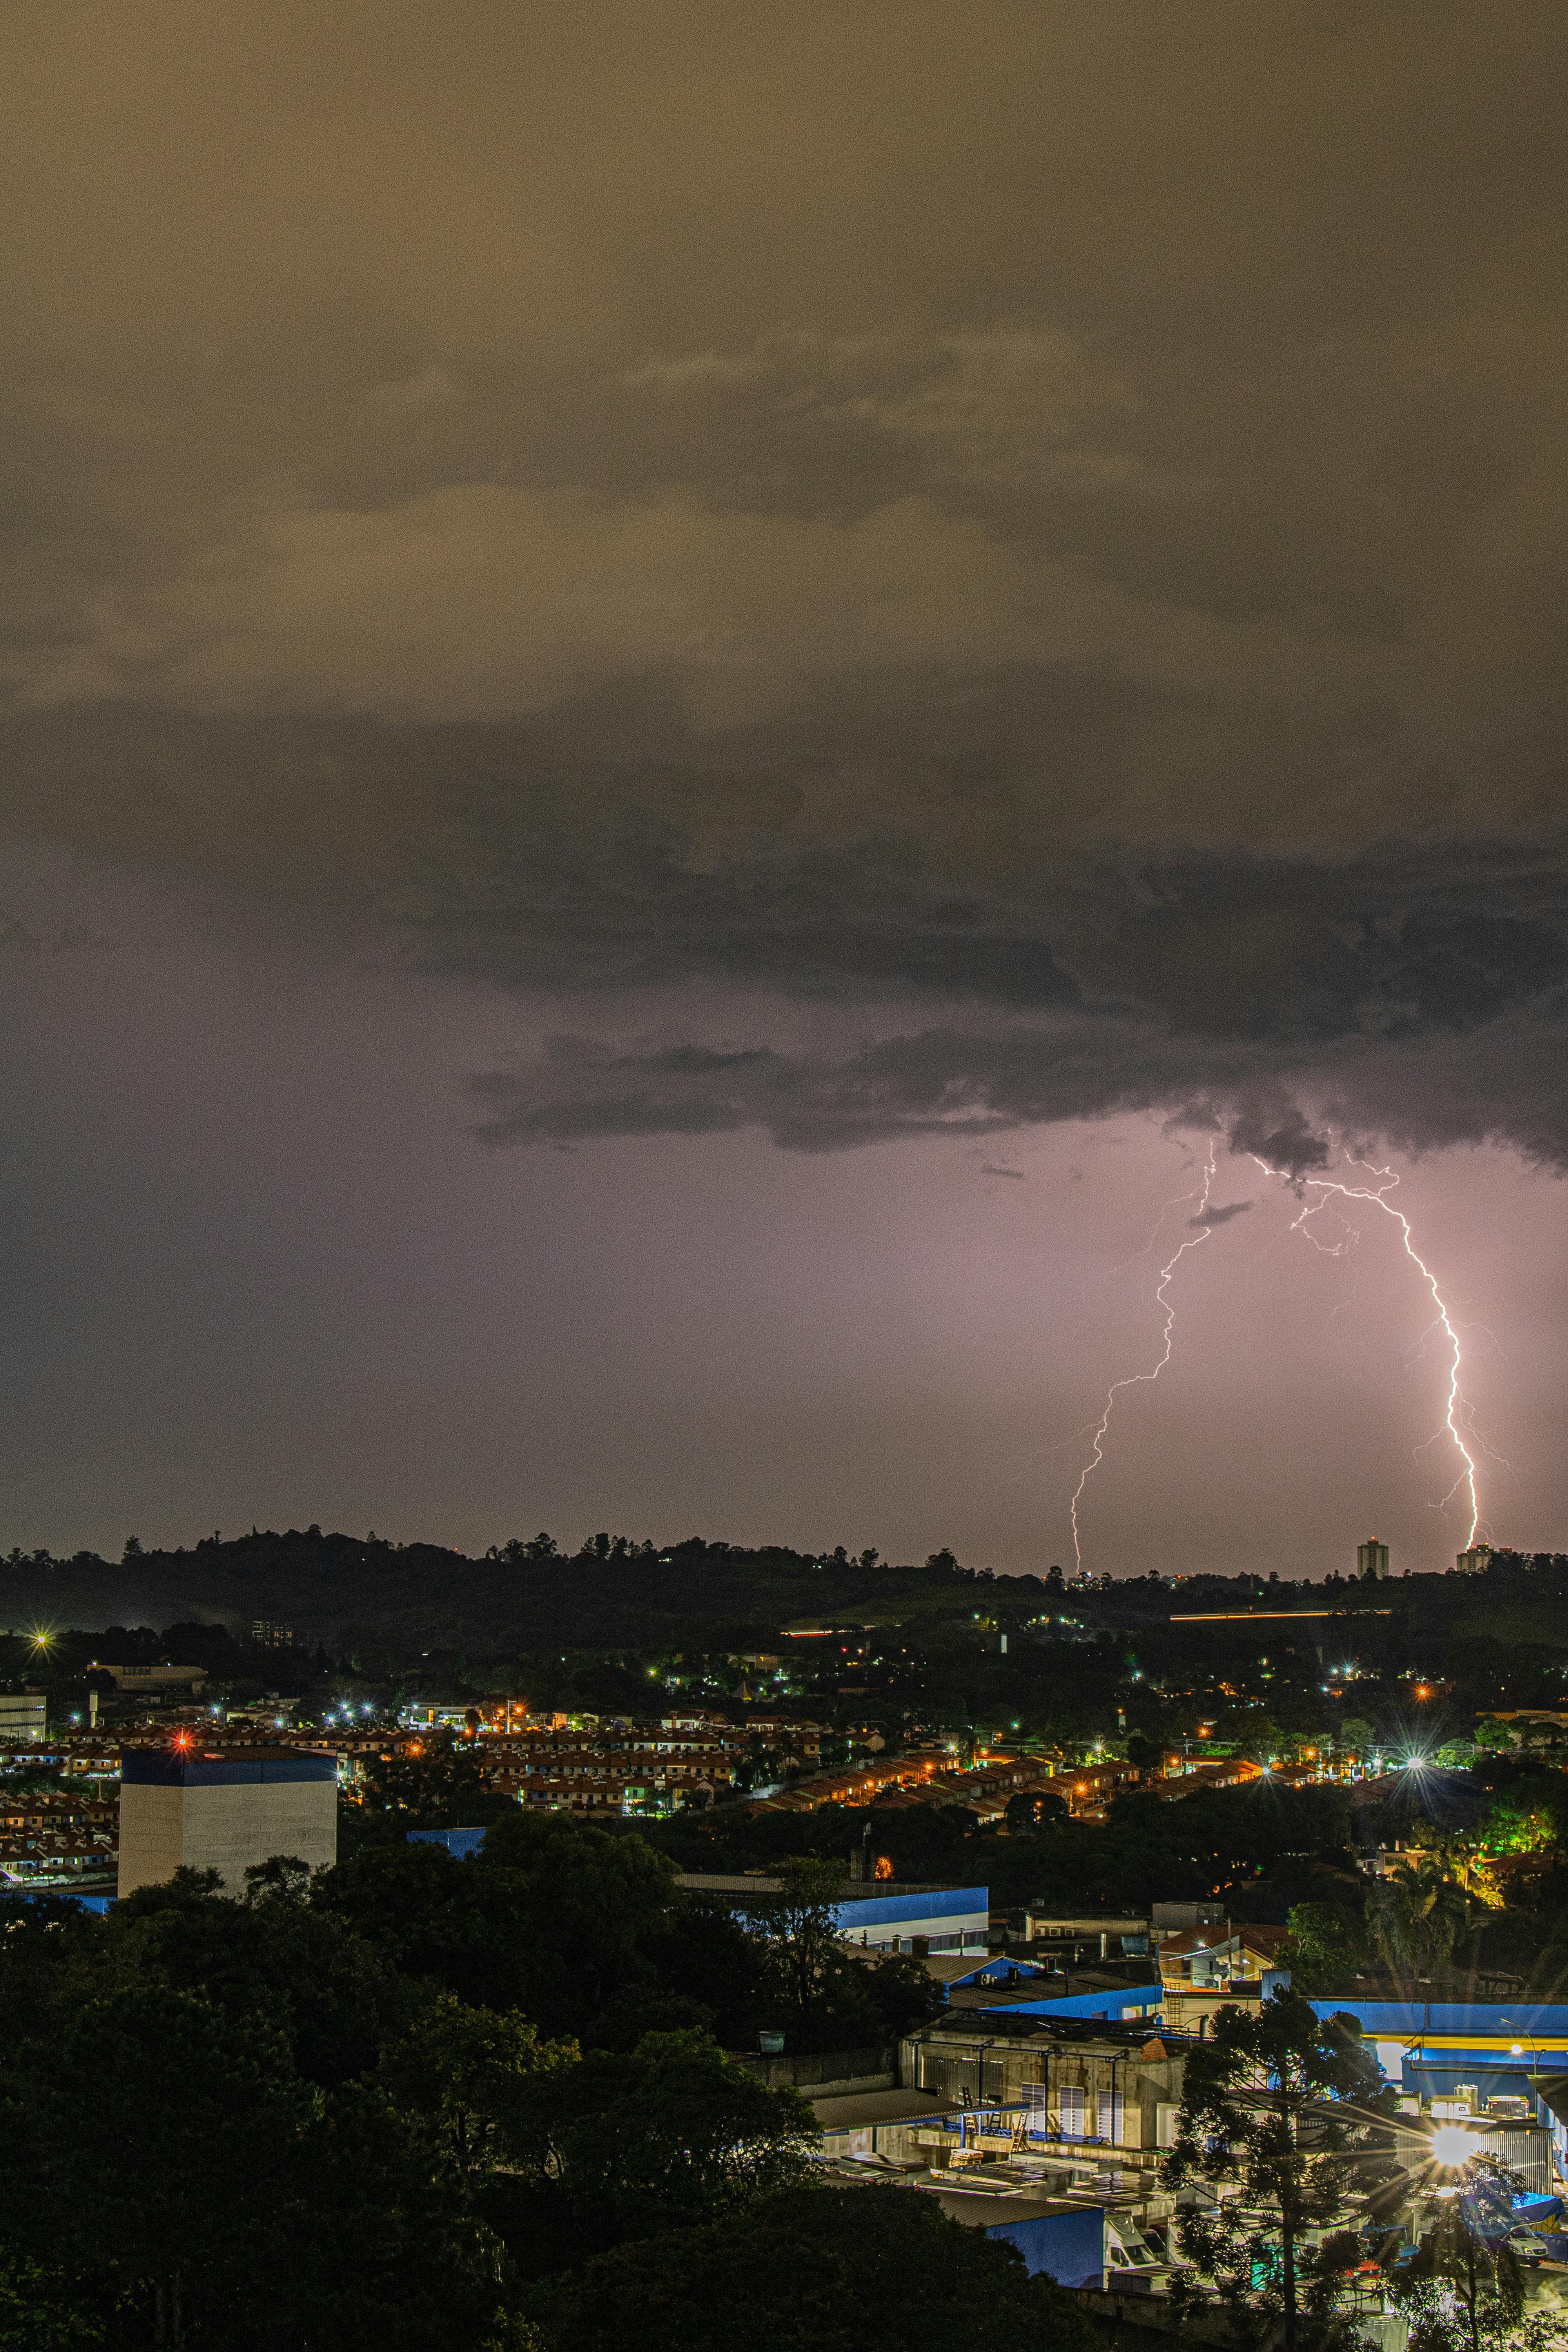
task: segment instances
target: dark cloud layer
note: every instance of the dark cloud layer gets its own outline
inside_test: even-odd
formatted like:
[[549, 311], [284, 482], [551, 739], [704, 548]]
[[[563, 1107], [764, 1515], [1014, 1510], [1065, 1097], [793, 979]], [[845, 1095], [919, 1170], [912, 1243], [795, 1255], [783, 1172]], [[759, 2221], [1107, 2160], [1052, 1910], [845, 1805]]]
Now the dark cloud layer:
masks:
[[1371, 5], [792, 8], [378, 5], [215, 12], [171, 0], [125, 17], [91, 6], [11, 19], [0, 104], [17, 165], [0, 316], [9, 527], [0, 571], [0, 827], [104, 862], [220, 878], [363, 927], [416, 970], [570, 1007], [551, 1044], [476, 1077], [480, 1135], [497, 1144], [760, 1126], [801, 1150], [1151, 1108], [1208, 1119], [1279, 1165], [1318, 1165], [1329, 1118], [1421, 1146], [1489, 1136], [1568, 1166], [1560, 1071], [1568, 949], [1563, 646], [1568, 643], [1568, 304], [1558, 107], [1568, 36], [1559, 7]]

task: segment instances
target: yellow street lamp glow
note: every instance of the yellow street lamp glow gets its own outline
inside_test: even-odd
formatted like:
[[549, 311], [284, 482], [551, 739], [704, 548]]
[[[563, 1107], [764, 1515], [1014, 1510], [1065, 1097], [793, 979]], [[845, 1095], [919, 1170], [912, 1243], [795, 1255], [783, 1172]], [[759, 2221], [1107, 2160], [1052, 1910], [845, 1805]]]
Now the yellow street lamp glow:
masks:
[[1459, 2168], [1468, 2161], [1472, 2152], [1472, 2137], [1468, 2130], [1458, 2125], [1446, 2125], [1436, 2129], [1432, 2136], [1432, 2149], [1435, 2161], [1447, 2168]]

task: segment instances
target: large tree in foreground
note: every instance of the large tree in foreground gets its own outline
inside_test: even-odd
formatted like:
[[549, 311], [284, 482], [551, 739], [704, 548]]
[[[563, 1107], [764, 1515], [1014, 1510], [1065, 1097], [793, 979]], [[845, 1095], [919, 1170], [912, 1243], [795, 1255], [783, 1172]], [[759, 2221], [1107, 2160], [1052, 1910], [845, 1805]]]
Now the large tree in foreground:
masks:
[[590, 2261], [579, 2273], [539, 2291], [536, 2307], [557, 2352], [904, 2352], [916, 2344], [1016, 2345], [1031, 2352], [1091, 2352], [1099, 2335], [1067, 2294], [1042, 2275], [1030, 2279], [1017, 2252], [943, 2215], [935, 2199], [904, 2188], [812, 2186], [772, 2197], [715, 2223], [642, 2240]]
[[1256, 2014], [1231, 2004], [1217, 2012], [1213, 2035], [1186, 2057], [1178, 2136], [1162, 2177], [1173, 2190], [1207, 2189], [1213, 2200], [1181, 2211], [1179, 2246], [1193, 2268], [1173, 2273], [1170, 2293], [1178, 2310], [1205, 2304], [1212, 2291], [1229, 2310], [1234, 2338], [1242, 2347], [1279, 2341], [1285, 2352], [1323, 2352], [1356, 2342], [1354, 2321], [1346, 2311], [1348, 2273], [1360, 2256], [1359, 2244], [1332, 2226], [1342, 2218], [1355, 2163], [1386, 2102], [1377, 2065], [1363, 2051], [1354, 2019], [1320, 2021], [1308, 2000], [1288, 1992], [1266, 2001]]

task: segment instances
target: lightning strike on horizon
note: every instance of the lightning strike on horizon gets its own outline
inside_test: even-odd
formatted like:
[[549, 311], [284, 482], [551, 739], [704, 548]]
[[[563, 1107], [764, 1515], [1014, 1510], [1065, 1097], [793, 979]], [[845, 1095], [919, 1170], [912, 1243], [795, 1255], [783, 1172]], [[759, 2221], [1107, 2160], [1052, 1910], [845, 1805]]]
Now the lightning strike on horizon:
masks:
[[[1463, 1465], [1449, 1489], [1434, 1507], [1443, 1510], [1462, 1489], [1468, 1497], [1471, 1516], [1464, 1547], [1473, 1546], [1480, 1525], [1477, 1460], [1466, 1442], [1467, 1436], [1483, 1451], [1491, 1452], [1475, 1426], [1474, 1411], [1459, 1386], [1462, 1343], [1435, 1276], [1415, 1245], [1409, 1220], [1384, 1195], [1402, 1181], [1396, 1172], [1347, 1157], [1348, 1160], [1384, 1181], [1379, 1187], [1355, 1187], [1332, 1179], [1305, 1176], [1297, 1179], [1271, 1166], [1254, 1152], [1253, 1159], [1266, 1174], [1324, 1194], [1324, 1199], [1305, 1202], [1289, 1230], [1301, 1232], [1322, 1255], [1350, 1255], [1360, 1240], [1359, 1230], [1339, 1213], [1350, 1237], [1337, 1244], [1323, 1244], [1310, 1231], [1309, 1221], [1329, 1207], [1328, 1194], [1366, 1202], [1384, 1212], [1400, 1225], [1405, 1252], [1427, 1285], [1436, 1313], [1418, 1344], [1424, 1347], [1426, 1336], [1441, 1327], [1450, 1347], [1448, 1386], [1444, 1424]], [[1435, 1441], [1429, 1437], [1416, 1454]]]
[[[1171, 1359], [1175, 1309], [1165, 1290], [1183, 1256], [1212, 1237], [1213, 1226], [1205, 1225], [1194, 1236], [1182, 1243], [1162, 1270], [1154, 1294], [1165, 1311], [1163, 1347], [1159, 1361], [1150, 1371], [1122, 1378], [1110, 1385], [1100, 1419], [1093, 1432], [1091, 1457], [1084, 1466], [1070, 1502], [1069, 1510], [1076, 1569], [1082, 1571], [1079, 1507], [1089, 1476], [1103, 1460], [1103, 1444], [1118, 1393], [1126, 1387], [1155, 1381]], [[1199, 1200], [1195, 1222], [1204, 1216], [1216, 1171], [1217, 1137], [1211, 1138], [1202, 1187], [1179, 1198]]]

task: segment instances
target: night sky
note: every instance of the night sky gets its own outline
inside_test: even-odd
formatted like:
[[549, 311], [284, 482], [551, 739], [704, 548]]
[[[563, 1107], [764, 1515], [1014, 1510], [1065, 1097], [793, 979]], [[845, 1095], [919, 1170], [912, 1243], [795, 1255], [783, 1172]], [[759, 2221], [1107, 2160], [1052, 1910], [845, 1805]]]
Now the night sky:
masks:
[[1449, 1565], [1470, 1524], [1446, 1419], [1451, 1350], [1389, 1215], [1300, 1212], [1385, 1167], [1454, 1319], [1483, 1528], [1529, 1549], [1563, 1545], [1567, 1115], [1568, 19], [1560, 5], [895, 5], [376, 0], [56, 5], [0, 26], [0, 1542], [62, 1550], [307, 1522], [475, 1547], [540, 1528], [930, 1551], [1014, 1571], [1075, 1560], [1069, 1505], [1109, 1385], [1160, 1360], [1159, 1271], [1183, 1242], [1169, 1364], [1120, 1399], [1079, 1511], [1084, 1566], [1324, 1573], [1377, 1532], [1401, 1569]]

